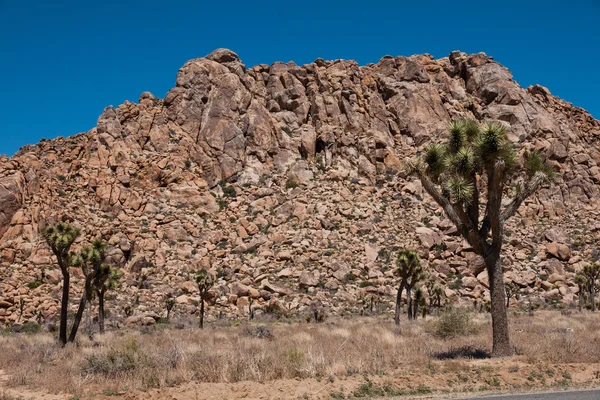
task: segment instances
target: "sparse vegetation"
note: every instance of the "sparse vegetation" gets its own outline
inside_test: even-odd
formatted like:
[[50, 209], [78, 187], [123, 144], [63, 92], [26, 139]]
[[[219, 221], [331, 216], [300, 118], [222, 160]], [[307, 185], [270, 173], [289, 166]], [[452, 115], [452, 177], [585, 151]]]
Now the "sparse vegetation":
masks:
[[[466, 336], [452, 334], [444, 338], [430, 333], [435, 322], [420, 320], [403, 327], [402, 335], [384, 318], [331, 319], [324, 325], [279, 322], [257, 325], [214, 325], [211, 330], [158, 328], [143, 332], [128, 330], [115, 331], [94, 337], [93, 342], [85, 336], [78, 337], [78, 346], [59, 347], [49, 333], [0, 335], [0, 345], [4, 352], [0, 360], [0, 368], [10, 372], [9, 388], [24, 385], [53, 392], [67, 392], [75, 396], [87, 396], [105, 391], [121, 391], [123, 387], [144, 389], [177, 386], [190, 381], [228, 383], [227, 389], [236, 382], [248, 381], [269, 382], [267, 386], [275, 385], [278, 379], [299, 378], [328, 379], [319, 383], [318, 388], [331, 384], [329, 391], [350, 395], [358, 394], [373, 395], [381, 390], [384, 396], [416, 395], [458, 388], [469, 391], [469, 382], [490, 382], [487, 386], [497, 389], [513, 389], [512, 382], [530, 383], [537, 386], [581, 382], [583, 363], [600, 363], [600, 348], [594, 344], [600, 339], [600, 323], [590, 312], [566, 317], [557, 312], [541, 311], [531, 318], [524, 313], [511, 318], [514, 329], [514, 342], [520, 353], [519, 360], [487, 360], [491, 350], [486, 338], [490, 333], [489, 314], [472, 314], [471, 318], [482, 328]], [[469, 359], [481, 359], [485, 364], [470, 364]], [[576, 368], [564, 368], [567, 363], [578, 363]], [[587, 369], [593, 380], [593, 365]], [[509, 381], [502, 378], [501, 372], [511, 377]], [[536, 374], [533, 382], [528, 380], [532, 372]], [[219, 346], [205, 346], [215, 340]], [[36, 371], [35, 380], [31, 380], [31, 371]], [[457, 330], [444, 328], [443, 333]], [[539, 379], [543, 374], [545, 383]]]

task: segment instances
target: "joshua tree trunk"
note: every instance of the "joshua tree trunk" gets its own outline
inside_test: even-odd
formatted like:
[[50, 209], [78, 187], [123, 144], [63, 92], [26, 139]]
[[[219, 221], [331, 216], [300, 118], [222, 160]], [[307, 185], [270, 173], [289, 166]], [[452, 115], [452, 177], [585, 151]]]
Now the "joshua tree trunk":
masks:
[[[591, 311], [594, 312], [596, 311], [595, 296], [595, 289], [592, 285], [592, 287], [590, 287], [590, 295], [591, 307]], [[593, 283], [592, 284], [593, 286]]]
[[399, 325], [400, 323], [401, 308], [402, 302], [401, 297], [404, 290], [404, 286], [405, 285], [401, 284], [397, 292], [395, 310], [395, 318], [394, 316], [395, 325]]
[[200, 310], [200, 318], [199, 325], [200, 329], [203, 329], [204, 321], [204, 314], [205, 310], [204, 301], [204, 296], [201, 296], [200, 303], [201, 303]]
[[86, 324], [87, 334], [89, 338], [93, 338], [93, 331], [91, 313], [92, 312], [91, 308], [92, 306], [91, 301], [87, 301], [86, 316]]
[[407, 313], [409, 321], [411, 318], [412, 320], [413, 301], [412, 302], [411, 288], [409, 287], [407, 287]]
[[68, 269], [61, 266], [63, 277], [63, 290], [61, 304], [60, 320], [59, 335], [59, 339], [60, 343], [64, 346], [67, 342], [67, 334], [68, 312], [69, 301], [70, 281], [70, 275]]
[[493, 333], [493, 345], [492, 356], [497, 357], [510, 356], [512, 352], [510, 345], [508, 322], [506, 303], [506, 299], [503, 281], [503, 273], [499, 254], [492, 252], [485, 260], [490, 287], [492, 321]]
[[579, 290], [579, 296], [578, 302], [579, 312], [582, 312], [583, 310], [583, 306], [584, 296], [583, 289], [580, 285]]
[[415, 301], [413, 301], [413, 315], [412, 319], [417, 320], [418, 316], [419, 303], [415, 298]]
[[68, 341], [72, 343], [75, 339], [85, 308], [87, 300], [87, 291], [84, 290], [84, 292], [81, 297], [77, 312], [76, 314]]
[[98, 298], [98, 315], [99, 331], [101, 334], [105, 332], [105, 323], [104, 325], [105, 317], [104, 298], [104, 294], [105, 294], [104, 290], [101, 290], [97, 292]]

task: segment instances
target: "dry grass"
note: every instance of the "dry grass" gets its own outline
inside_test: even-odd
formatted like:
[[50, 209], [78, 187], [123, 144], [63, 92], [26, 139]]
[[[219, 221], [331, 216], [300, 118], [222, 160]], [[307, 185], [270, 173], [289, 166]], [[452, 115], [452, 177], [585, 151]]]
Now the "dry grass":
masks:
[[[97, 336], [93, 342], [82, 336], [76, 345], [60, 348], [49, 333], [0, 335], [0, 366], [8, 375], [7, 387], [30, 386], [54, 393], [65, 392], [75, 395], [89, 394], [92, 389], [98, 392], [172, 386], [191, 381], [212, 382], [267, 381], [288, 378], [333, 378], [354, 375], [380, 375], [390, 373], [401, 368], [424, 369], [434, 360], [482, 355], [489, 351], [491, 334], [488, 314], [474, 315], [474, 322], [481, 327], [476, 334], [444, 340], [433, 335], [434, 324], [430, 321], [405, 322], [401, 329], [397, 329], [391, 321], [380, 318], [358, 318], [350, 320], [334, 320], [321, 324], [296, 323], [292, 324], [274, 323], [268, 326], [275, 338], [253, 334], [249, 326], [210, 326], [203, 331], [196, 329], [179, 330], [158, 328], [147, 333], [132, 330], [111, 332]], [[564, 316], [557, 312], [539, 312], [533, 317], [523, 314], [511, 316], [512, 339], [520, 360], [528, 364], [600, 363], [600, 314], [578, 314]], [[448, 369], [465, 361], [446, 361]]]

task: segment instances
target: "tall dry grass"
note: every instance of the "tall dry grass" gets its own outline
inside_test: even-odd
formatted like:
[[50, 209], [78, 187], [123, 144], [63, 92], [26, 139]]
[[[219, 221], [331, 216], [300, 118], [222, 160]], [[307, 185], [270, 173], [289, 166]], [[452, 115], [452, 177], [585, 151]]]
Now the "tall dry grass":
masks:
[[[435, 335], [435, 320], [407, 322], [398, 330], [388, 318], [365, 318], [331, 320], [323, 324], [291, 323], [273, 323], [267, 326], [274, 336], [253, 334], [249, 326], [209, 326], [206, 330], [190, 329], [179, 330], [161, 327], [148, 331], [124, 330], [98, 335], [92, 341], [82, 336], [77, 344], [61, 348], [49, 333], [0, 335], [0, 368], [10, 375], [8, 385], [37, 387], [55, 393], [62, 392], [83, 395], [99, 389], [113, 391], [171, 386], [191, 381], [216, 382], [258, 381], [262, 382], [281, 378], [334, 377], [362, 374], [390, 373], [400, 369], [424, 368], [434, 360], [441, 358], [463, 357], [472, 353], [464, 349], [475, 349], [480, 356], [490, 349], [491, 334], [489, 316], [477, 313], [472, 320], [481, 328], [473, 335], [442, 339]], [[511, 316], [512, 339], [519, 358], [528, 363], [600, 363], [600, 314], [578, 314], [564, 316], [557, 312], [537, 312], [535, 316], [520, 314]]]

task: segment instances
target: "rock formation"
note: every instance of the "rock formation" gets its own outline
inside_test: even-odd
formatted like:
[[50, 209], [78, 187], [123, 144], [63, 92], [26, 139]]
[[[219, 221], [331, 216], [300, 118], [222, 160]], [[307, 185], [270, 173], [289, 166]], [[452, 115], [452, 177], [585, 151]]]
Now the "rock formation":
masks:
[[470, 55], [458, 52], [437, 60], [428, 55], [382, 58], [378, 63], [360, 66], [355, 61], [317, 61], [300, 67], [292, 62], [246, 68], [234, 52], [221, 48], [203, 58], [188, 61], [178, 72], [175, 86], [162, 100], [145, 91], [137, 102], [107, 107], [89, 132], [23, 147], [14, 157], [0, 159], [0, 322], [13, 323], [19, 318], [19, 299], [25, 300], [23, 319], [52, 319], [57, 311], [60, 282], [49, 250], [39, 235], [42, 227], [64, 217], [83, 229], [79, 245], [99, 235], [110, 242], [110, 261], [126, 270], [126, 278], [113, 305], [115, 317], [133, 309], [132, 321], [149, 321], [161, 312], [166, 294], [176, 296], [176, 312], [192, 312], [198, 299], [191, 276], [200, 267], [209, 268], [219, 276], [208, 314], [245, 315], [250, 297], [259, 312], [274, 302], [290, 312], [304, 312], [317, 302], [331, 313], [357, 312], [372, 294], [391, 304], [397, 280], [393, 272], [394, 250], [404, 245], [417, 248], [439, 282], [447, 284], [447, 297], [480, 304], [488, 298], [486, 272], [435, 204], [419, 200], [426, 196], [417, 182], [404, 180], [401, 160], [414, 155], [425, 144], [442, 136], [451, 118], [462, 117], [503, 121], [510, 129], [510, 139], [524, 151], [535, 148], [547, 154], [560, 172], [557, 182], [526, 203], [507, 228], [506, 277], [521, 287], [521, 296], [545, 303], [572, 303], [577, 295], [573, 274], [597, 256], [594, 246], [600, 237], [600, 122], [538, 85], [523, 90], [512, 78], [510, 71], [483, 53]]

